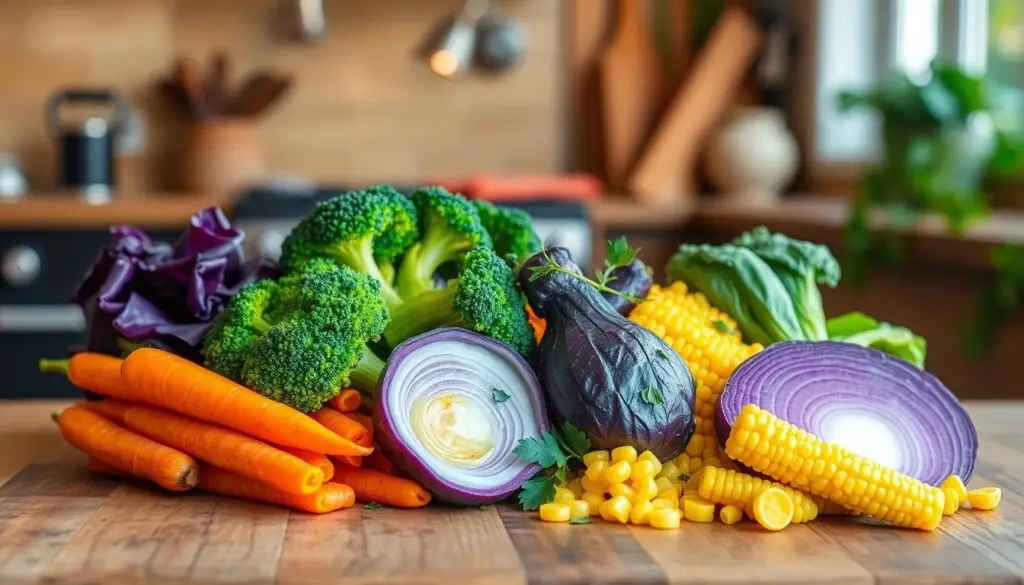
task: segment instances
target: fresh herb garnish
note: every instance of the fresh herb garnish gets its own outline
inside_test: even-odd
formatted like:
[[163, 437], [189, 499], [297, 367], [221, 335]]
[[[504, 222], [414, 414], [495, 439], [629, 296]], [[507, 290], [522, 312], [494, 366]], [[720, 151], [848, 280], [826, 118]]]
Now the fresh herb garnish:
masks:
[[607, 245], [606, 252], [605, 267], [601, 270], [595, 272], [595, 279], [602, 287], [616, 278], [611, 274], [615, 269], [630, 265], [636, 258], [640, 250], [630, 248], [626, 236], [622, 236], [615, 240], [609, 240]]
[[593, 287], [600, 292], [614, 294], [634, 303], [640, 303], [644, 300], [640, 297], [619, 291], [609, 287], [605, 284], [594, 280], [577, 271], [564, 268], [553, 259], [545, 248], [542, 254], [547, 263], [543, 265], [527, 267], [530, 272], [530, 282], [555, 274], [561, 273], [577, 279]]
[[655, 353], [659, 358], [664, 359], [669, 359], [669, 354], [660, 348], [655, 350]]
[[544, 473], [525, 482], [522, 486], [518, 499], [524, 510], [537, 510], [541, 504], [553, 501], [556, 484], [567, 482], [568, 464], [571, 460], [582, 461], [584, 455], [590, 448], [591, 444], [583, 432], [570, 423], [566, 422], [549, 432], [544, 432], [540, 438], [525, 438], [520, 440], [513, 452], [521, 458], [531, 463], [536, 463], [547, 469]]
[[713, 327], [720, 332], [730, 335], [736, 335], [737, 331], [731, 327], [728, 323], [721, 319], [714, 319], [712, 322]]
[[491, 506], [485, 505], [480, 505], [479, 508], [481, 510], [486, 511], [491, 509]]
[[495, 403], [501, 403], [507, 401], [512, 397], [508, 393], [498, 388], [492, 388], [492, 398]]
[[590, 517], [577, 517], [569, 519], [569, 523], [579, 525], [591, 524], [592, 521]]
[[684, 482], [689, 481], [690, 477], [690, 475], [685, 473], [681, 473], [679, 476], [679, 481]]
[[652, 405], [658, 405], [664, 403], [664, 396], [660, 389], [653, 387], [648, 387], [641, 391], [641, 399], [646, 403]]
[[365, 504], [364, 508], [368, 510], [377, 510], [382, 509], [385, 507], [384, 506], [374, 501], [372, 501], [366, 504]]

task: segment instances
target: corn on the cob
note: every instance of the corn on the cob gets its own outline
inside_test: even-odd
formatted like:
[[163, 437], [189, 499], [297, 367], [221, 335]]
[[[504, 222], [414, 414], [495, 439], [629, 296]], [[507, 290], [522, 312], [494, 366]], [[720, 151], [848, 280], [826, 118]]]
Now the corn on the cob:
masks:
[[790, 496], [794, 505], [793, 523], [804, 523], [813, 520], [819, 513], [818, 507], [811, 497], [780, 483], [717, 467], [705, 466], [699, 473], [697, 492], [704, 499], [718, 504], [733, 505], [745, 510], [749, 511], [757, 495], [761, 492], [771, 487], [779, 488]]
[[726, 464], [720, 450], [715, 431], [715, 420], [718, 399], [728, 378], [740, 363], [763, 348], [760, 344], [745, 345], [739, 337], [737, 324], [732, 317], [714, 308], [701, 293], [689, 293], [685, 283], [677, 281], [666, 287], [652, 286], [646, 299], [633, 310], [628, 318], [647, 328], [663, 339], [684, 359], [694, 376], [696, 395], [694, 411], [696, 424], [696, 433], [683, 454], [676, 459], [676, 465], [681, 473], [694, 474], [704, 465], [719, 465]]
[[796, 489], [816, 495], [852, 510], [900, 526], [933, 531], [942, 519], [945, 500], [942, 490], [857, 455], [794, 426], [751, 404], [744, 407], [734, 423], [724, 450], [727, 456]]

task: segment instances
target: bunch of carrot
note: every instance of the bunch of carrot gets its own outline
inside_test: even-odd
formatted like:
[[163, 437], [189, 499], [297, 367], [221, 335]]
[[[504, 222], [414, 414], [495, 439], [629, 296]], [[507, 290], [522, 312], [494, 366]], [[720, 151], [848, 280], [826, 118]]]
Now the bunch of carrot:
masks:
[[398, 507], [421, 507], [430, 502], [430, 494], [416, 482], [402, 476], [374, 447], [371, 419], [358, 411], [361, 403], [359, 393], [347, 389], [320, 410], [307, 415], [250, 390], [175, 354], [145, 347], [122, 359], [95, 353], [79, 353], [60, 365], [44, 361], [43, 370], [62, 370], [75, 386], [105, 398], [98, 400], [82, 400], [56, 416], [64, 440], [88, 455], [90, 468], [101, 473], [145, 479], [175, 492], [192, 489], [279, 505], [313, 513], [324, 513], [352, 506], [356, 500]]

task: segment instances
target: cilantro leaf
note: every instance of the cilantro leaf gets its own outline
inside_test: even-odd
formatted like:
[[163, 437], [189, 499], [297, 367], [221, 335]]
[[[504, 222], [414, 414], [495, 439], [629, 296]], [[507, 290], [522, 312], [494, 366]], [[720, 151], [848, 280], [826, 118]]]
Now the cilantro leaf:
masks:
[[660, 389], [653, 387], [648, 387], [641, 391], [641, 399], [646, 403], [652, 405], [658, 405], [664, 403], [664, 397]]
[[555, 481], [559, 484], [565, 484], [567, 481], [567, 467], [559, 467], [555, 473], [554, 476]]
[[667, 352], [666, 352], [662, 349], [659, 348], [655, 350], [655, 353], [659, 358], [664, 359], [669, 359], [669, 356]]
[[525, 482], [522, 486], [518, 496], [518, 500], [524, 510], [531, 511], [539, 509], [540, 505], [553, 501], [555, 494], [555, 485], [553, 476], [546, 475], [539, 475]]
[[714, 319], [712, 322], [713, 327], [720, 332], [725, 333], [731, 335], [736, 335], [737, 333], [734, 329], [727, 324], [724, 320], [720, 319]]
[[549, 432], [543, 432], [541, 439], [530, 437], [521, 439], [513, 451], [519, 457], [531, 463], [536, 463], [545, 468], [555, 465], [562, 468], [566, 463], [567, 456], [562, 450], [557, 438]]
[[625, 236], [622, 236], [615, 240], [609, 240], [606, 250], [606, 260], [607, 264], [616, 267], [628, 265], [634, 261], [639, 253], [639, 249], [631, 249]]
[[369, 510], [377, 510], [382, 509], [385, 507], [375, 501], [372, 501], [366, 504], [365, 503], [364, 509]]
[[685, 473], [681, 473], [679, 476], [679, 480], [682, 482], [686, 482], [690, 480], [690, 475]]
[[584, 454], [590, 450], [591, 444], [589, 440], [583, 432], [569, 422], [565, 422], [561, 426], [556, 428], [555, 431], [561, 443], [570, 454], [582, 460]]
[[492, 388], [492, 398], [495, 403], [501, 403], [507, 401], [512, 397], [508, 393], [498, 388]]
[[570, 519], [569, 524], [581, 525], [590, 524], [592, 523], [591, 517], [575, 517]]

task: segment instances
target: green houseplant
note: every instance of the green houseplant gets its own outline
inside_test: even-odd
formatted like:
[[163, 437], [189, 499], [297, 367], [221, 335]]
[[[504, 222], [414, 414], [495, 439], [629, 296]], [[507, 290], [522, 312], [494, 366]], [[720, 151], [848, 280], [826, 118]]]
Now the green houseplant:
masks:
[[[998, 125], [1005, 92], [989, 79], [971, 75], [955, 66], [936, 61], [920, 82], [902, 72], [895, 72], [876, 87], [864, 92], [842, 92], [839, 97], [839, 109], [868, 108], [879, 114], [884, 156], [862, 176], [846, 228], [846, 252], [844, 272], [857, 282], [865, 280], [868, 266], [898, 263], [905, 257], [899, 232], [929, 213], [942, 216], [951, 235], [961, 235], [971, 222], [989, 213], [989, 200], [985, 187], [991, 177], [1016, 175], [1024, 171], [1024, 142]], [[1024, 298], [1024, 252], [1005, 246], [993, 251], [992, 262], [997, 272], [995, 281], [982, 296], [980, 318], [967, 336], [968, 349], [976, 355], [986, 349], [999, 323], [1015, 313]], [[877, 210], [885, 210], [888, 221], [883, 229], [871, 229], [868, 218]]]

